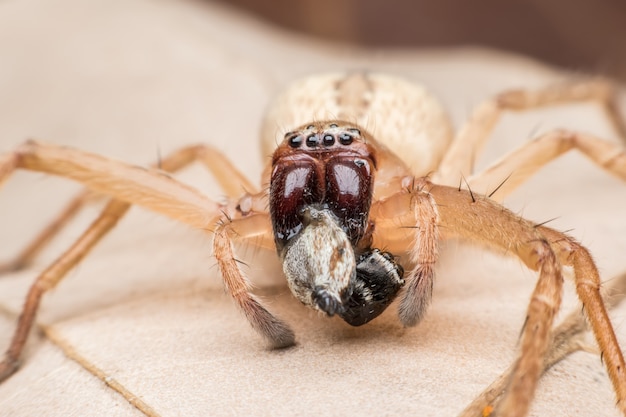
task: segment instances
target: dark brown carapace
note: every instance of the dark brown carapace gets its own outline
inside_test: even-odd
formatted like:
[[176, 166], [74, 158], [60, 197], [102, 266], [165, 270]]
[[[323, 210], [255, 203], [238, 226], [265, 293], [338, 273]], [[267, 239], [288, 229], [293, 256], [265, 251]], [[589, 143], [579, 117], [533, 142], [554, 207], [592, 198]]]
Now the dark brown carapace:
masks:
[[374, 225], [369, 220], [369, 212], [372, 201], [376, 160], [375, 149], [367, 143], [367, 133], [349, 123], [338, 121], [328, 121], [308, 124], [286, 134], [283, 142], [273, 154], [270, 188], [270, 210], [276, 247], [283, 262], [283, 267], [292, 292], [303, 302], [331, 315], [338, 314], [349, 323], [355, 325], [364, 324], [380, 314], [392, 301], [403, 284], [403, 269], [396, 264], [392, 255], [371, 248], [371, 231]]

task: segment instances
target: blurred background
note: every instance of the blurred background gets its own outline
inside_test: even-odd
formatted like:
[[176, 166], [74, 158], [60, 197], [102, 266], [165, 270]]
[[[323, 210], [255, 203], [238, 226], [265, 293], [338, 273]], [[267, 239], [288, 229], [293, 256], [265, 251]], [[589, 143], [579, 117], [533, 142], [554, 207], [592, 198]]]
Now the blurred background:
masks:
[[285, 28], [327, 39], [366, 46], [387, 47], [402, 47], [485, 46], [529, 55], [542, 61], [572, 70], [605, 75], [626, 80], [626, 0], [508, 0], [470, 0], [316, 0], [215, 0], [236, 6]]

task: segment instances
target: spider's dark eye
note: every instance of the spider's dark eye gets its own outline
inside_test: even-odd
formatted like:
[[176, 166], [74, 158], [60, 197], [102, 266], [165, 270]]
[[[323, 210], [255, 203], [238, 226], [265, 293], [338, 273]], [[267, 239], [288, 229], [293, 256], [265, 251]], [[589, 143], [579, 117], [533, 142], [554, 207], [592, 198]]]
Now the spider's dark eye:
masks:
[[314, 134], [310, 135], [306, 138], [306, 145], [310, 147], [314, 147], [318, 145], [319, 141], [319, 139], [318, 135]]
[[339, 126], [335, 123], [331, 123], [329, 126], [329, 128], [336, 128]]
[[314, 128], [314, 125], [310, 124], [312, 125], [309, 125], [305, 128], [308, 130], [310, 130]]
[[352, 143], [353, 139], [354, 138], [350, 135], [346, 133], [344, 133], [339, 136], [340, 143], [344, 145], [348, 145]]
[[289, 138], [289, 146], [291, 146], [293, 148], [297, 148], [301, 146], [303, 141], [302, 136], [296, 135], [295, 135]]
[[323, 142], [324, 146], [330, 146], [334, 144], [335, 140], [334, 136], [329, 134], [325, 134], [323, 138]]

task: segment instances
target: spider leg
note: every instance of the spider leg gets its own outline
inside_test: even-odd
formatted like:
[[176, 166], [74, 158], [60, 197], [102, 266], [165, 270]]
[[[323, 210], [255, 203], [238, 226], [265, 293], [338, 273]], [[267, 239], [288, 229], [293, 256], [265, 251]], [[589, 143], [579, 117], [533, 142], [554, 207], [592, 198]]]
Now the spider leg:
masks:
[[468, 121], [458, 132], [451, 146], [442, 161], [439, 169], [433, 180], [437, 183], [452, 185], [458, 180], [459, 173], [470, 175], [475, 157], [484, 145], [503, 111], [523, 111], [547, 106], [577, 102], [594, 101], [598, 102], [605, 111], [610, 122], [621, 138], [626, 142], [626, 122], [618, 110], [615, 87], [606, 80], [600, 79], [581, 81], [555, 85], [536, 91], [512, 90], [499, 95], [484, 102], [476, 108]]
[[[543, 373], [574, 352], [587, 349], [583, 339], [589, 327], [584, 314], [579, 308], [574, 308], [558, 326], [554, 328], [551, 335], [547, 353], [545, 354]], [[462, 412], [458, 417], [471, 417], [479, 415], [492, 404], [496, 403], [506, 390], [507, 381], [509, 381], [514, 370], [513, 364], [477, 396]], [[603, 288], [603, 298], [606, 308], [610, 310], [623, 301], [626, 294], [626, 272], [608, 281], [609, 285]]]
[[[258, 213], [245, 217], [232, 220], [226, 217], [222, 218], [215, 227], [213, 246], [218, 265], [226, 286], [228, 290], [254, 329], [264, 337], [273, 348], [289, 347], [295, 343], [295, 337], [293, 331], [283, 322], [279, 320], [268, 311], [263, 306], [250, 292], [250, 286], [235, 257], [233, 245], [233, 239], [240, 237], [244, 229], [246, 236], [257, 235], [271, 235], [269, 228], [270, 223], [268, 213]], [[254, 234], [252, 230], [258, 231]]]
[[129, 165], [75, 149], [29, 141], [15, 151], [0, 158], [0, 185], [17, 169], [23, 169], [56, 175], [77, 181], [94, 191], [129, 203], [138, 205], [196, 228], [203, 229], [210, 225], [210, 221], [220, 209], [219, 205], [204, 196], [196, 190], [177, 181], [164, 172]]
[[516, 188], [546, 164], [568, 151], [575, 149], [582, 153], [596, 164], [611, 174], [626, 181], [626, 149], [622, 146], [611, 143], [589, 134], [558, 130], [542, 135], [518, 148], [480, 173], [467, 180], [471, 188], [483, 191], [494, 187], [493, 180], [500, 181], [504, 180], [499, 187], [488, 196], [497, 201], [501, 201]]
[[554, 316], [560, 307], [563, 280], [561, 273], [561, 265], [573, 266], [577, 293], [582, 303], [601, 352], [616, 393], [618, 409], [626, 413], [626, 366], [600, 293], [601, 281], [596, 267], [588, 251], [571, 238], [549, 228], [536, 225], [519, 217], [491, 200], [453, 187], [430, 185], [428, 189], [436, 202], [440, 218], [440, 229], [445, 237], [463, 237], [516, 255], [531, 269], [539, 271], [539, 277], [528, 308], [526, 320], [521, 337], [521, 352], [507, 385], [506, 395], [498, 405], [496, 414], [507, 416], [525, 416], [532, 398], [539, 378], [544, 368], [544, 359], [547, 351]]
[[[76, 150], [29, 142], [12, 154], [0, 157], [0, 185], [17, 167], [42, 171], [81, 180], [89, 185], [97, 181], [99, 192], [125, 197], [127, 201], [111, 199], [98, 217], [73, 245], [39, 276], [30, 288], [10, 345], [0, 366], [0, 382], [18, 369], [20, 356], [35, 318], [41, 298], [49, 290], [55, 287], [77, 263], [81, 261], [106, 233], [112, 229], [128, 210], [133, 202], [171, 217], [187, 220], [187, 223], [199, 228], [209, 228], [221, 215], [220, 206], [207, 199], [191, 188], [183, 185], [159, 172], [149, 172], [142, 168], [130, 166]], [[189, 147], [176, 152], [161, 162], [161, 167], [171, 171], [178, 170], [194, 160], [204, 147]], [[248, 221], [246, 227], [239, 227], [241, 236], [248, 237], [259, 235], [259, 226], [250, 227], [253, 223]], [[130, 180], [128, 185], [137, 191], [136, 196], [123, 190], [124, 177]], [[83, 204], [86, 193], [82, 193], [73, 201], [74, 205]], [[269, 223], [266, 218], [265, 230], [260, 231], [266, 234]], [[207, 219], [201, 223], [200, 218]], [[168, 207], [175, 208], [171, 212]]]
[[71, 247], [67, 250], [39, 275], [29, 289], [10, 344], [0, 364], [0, 382], [8, 377], [18, 369], [20, 362], [20, 357], [35, 319], [42, 296], [57, 285], [67, 274], [71, 269], [79, 263], [100, 240], [109, 231], [116, 225], [119, 220], [127, 211], [130, 206], [128, 203], [117, 200], [111, 200], [99, 216]]
[[[405, 277], [406, 283], [399, 305], [399, 316], [402, 323], [407, 326], [413, 326], [419, 323], [424, 316], [431, 300], [435, 273], [435, 267], [438, 257], [439, 229], [438, 231], [439, 218], [435, 202], [430, 194], [422, 190], [427, 183], [424, 179], [416, 179], [408, 188], [385, 199], [374, 203], [371, 208], [370, 213], [376, 221], [376, 227], [374, 231], [374, 246], [385, 248], [393, 253], [402, 253], [405, 249], [400, 242], [412, 241], [413, 245], [409, 250], [409, 263], [413, 266]], [[380, 234], [376, 231], [385, 231]]]
[[538, 230], [550, 243], [562, 264], [573, 267], [576, 290], [600, 350], [600, 354], [605, 365], [616, 394], [618, 409], [626, 416], [626, 365], [611, 323], [607, 313], [607, 308], [601, 296], [601, 282], [597, 268], [588, 250], [574, 240], [559, 232], [543, 226], [538, 226]]
[[[216, 179], [228, 198], [234, 200], [242, 195], [244, 190], [251, 194], [257, 194], [258, 190], [222, 153], [208, 145], [201, 144], [184, 147], [174, 152], [151, 167], [168, 172], [176, 172], [196, 161], [198, 161], [211, 172]], [[84, 190], [77, 194], [56, 217], [13, 259], [4, 263], [0, 263], [0, 275], [5, 272], [20, 270], [28, 266], [45, 247], [80, 211], [84, 206], [96, 197], [92, 191]]]
[[63, 227], [71, 221], [89, 201], [93, 199], [94, 195], [88, 191], [82, 191], [71, 200], [66, 206], [38, 235], [11, 260], [0, 263], [0, 275], [8, 272], [17, 271], [28, 267], [45, 246], [63, 229]]

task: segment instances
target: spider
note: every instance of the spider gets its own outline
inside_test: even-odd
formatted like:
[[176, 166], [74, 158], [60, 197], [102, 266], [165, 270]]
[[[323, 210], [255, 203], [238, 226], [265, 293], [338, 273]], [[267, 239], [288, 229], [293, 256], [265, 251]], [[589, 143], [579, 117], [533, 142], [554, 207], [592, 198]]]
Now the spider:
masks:
[[[509, 91], [482, 103], [453, 139], [451, 124], [442, 106], [421, 87], [389, 75], [355, 72], [311, 76], [293, 84], [269, 108], [262, 133], [264, 155], [272, 155], [258, 188], [214, 148], [204, 145], [188, 146], [166, 157], [151, 169], [132, 166], [74, 149], [30, 141], [0, 157], [0, 184], [17, 169], [39, 171], [76, 180], [87, 187], [35, 241], [3, 269], [16, 270], [25, 267], [53, 235], [96, 193], [112, 198], [86, 232], [55, 262], [40, 275], [30, 289], [12, 341], [0, 366], [0, 381], [17, 370], [20, 356], [43, 294], [56, 285], [122, 217], [133, 203], [213, 234], [213, 252], [228, 292], [253, 327], [274, 349], [294, 345], [296, 337], [287, 324], [272, 314], [252, 292], [236, 257], [233, 242], [243, 240], [277, 251], [290, 290], [300, 302], [329, 316], [336, 315], [355, 327], [373, 320], [398, 298], [398, 317], [405, 326], [415, 326], [423, 318], [431, 300], [439, 240], [459, 237], [519, 257], [528, 268], [538, 271], [539, 278], [532, 295], [520, 339], [520, 355], [512, 367], [505, 389], [486, 403], [475, 404], [466, 414], [526, 416], [538, 381], [551, 355], [557, 355], [551, 329], [561, 301], [563, 265], [573, 268], [577, 290], [615, 390], [618, 408], [626, 415], [626, 379], [624, 359], [605, 309], [598, 271], [588, 251], [568, 235], [521, 218], [497, 203], [539, 168], [570, 149], [577, 149], [610, 173], [626, 180], [626, 154], [622, 148], [594, 136], [561, 130], [539, 136], [484, 170], [457, 183], [462, 173], [471, 173], [473, 161], [503, 110], [521, 110], [567, 102], [592, 100], [600, 102], [618, 133], [626, 138], [626, 128], [616, 108], [611, 86], [601, 79], [573, 82], [534, 91]], [[224, 204], [213, 201], [168, 175], [197, 160], [204, 164], [215, 176], [229, 199]], [[485, 196], [472, 191], [499, 183]], [[277, 133], [277, 126], [289, 126], [289, 130]]]

